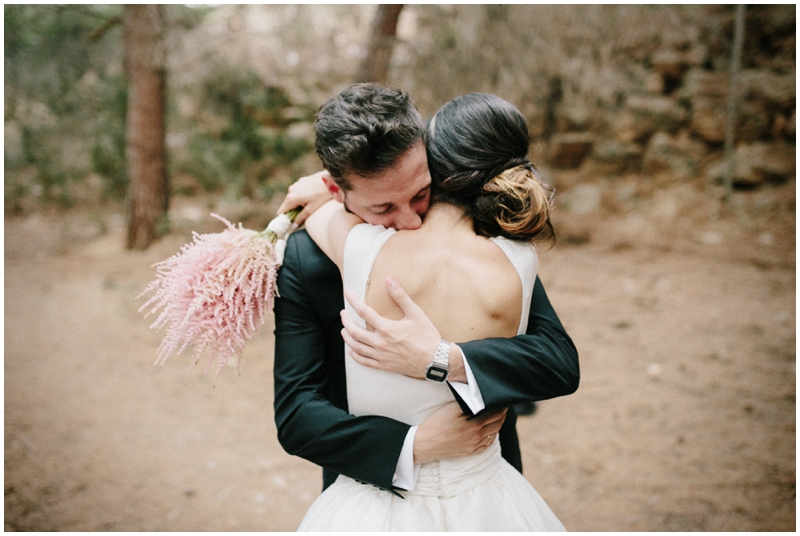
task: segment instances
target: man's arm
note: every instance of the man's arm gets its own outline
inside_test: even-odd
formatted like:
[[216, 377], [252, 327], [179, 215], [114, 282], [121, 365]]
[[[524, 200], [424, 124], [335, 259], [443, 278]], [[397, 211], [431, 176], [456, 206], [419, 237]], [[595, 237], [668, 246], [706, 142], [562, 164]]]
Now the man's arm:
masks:
[[478, 383], [487, 411], [527, 401], [538, 401], [571, 394], [577, 390], [580, 378], [578, 352], [551, 305], [541, 282], [537, 276], [533, 292], [526, 334], [509, 339], [495, 338], [459, 344]]
[[[543, 400], [573, 393], [578, 388], [579, 378], [578, 354], [551, 305], [538, 277], [533, 290], [527, 333], [511, 338], [495, 338], [451, 345], [451, 361], [455, 356], [457, 367], [454, 381], [463, 381], [464, 368], [460, 361], [462, 353], [476, 382], [486, 410], [491, 411], [521, 402]], [[356, 297], [347, 296], [352, 306], [375, 330], [369, 331], [361, 328], [344, 313], [345, 339], [351, 347], [351, 355], [361, 364], [420, 379], [425, 366], [430, 363], [439, 340], [439, 332], [424, 313], [407, 295], [399, 285], [392, 285], [391, 277], [387, 282], [387, 291], [404, 312], [402, 320], [392, 320], [382, 317]], [[455, 393], [465, 411], [469, 412], [467, 404]]]
[[[371, 416], [356, 417], [347, 413], [343, 350], [338, 313], [343, 305], [338, 269], [312, 244], [306, 233], [300, 232], [290, 238], [278, 280], [280, 295], [275, 304], [275, 361], [274, 365], [275, 415], [279, 441], [285, 450], [334, 472], [389, 490], [409, 426], [385, 417]], [[418, 462], [467, 456], [487, 447], [487, 436], [495, 436], [505, 420], [505, 412], [488, 413], [480, 418], [468, 420], [457, 408], [445, 407], [429, 416], [418, 428], [413, 445], [413, 457]]]
[[[275, 303], [274, 409], [279, 441], [286, 451], [333, 471], [390, 491], [395, 468], [409, 425], [378, 416], [357, 417], [347, 414], [344, 375], [344, 362], [336, 347], [337, 330], [329, 326], [325, 313], [328, 308], [335, 314], [341, 307], [341, 286], [338, 270], [322, 255], [307, 250], [311, 242], [305, 235], [301, 249], [301, 233], [295, 233], [288, 242], [284, 262], [279, 274], [277, 283], [280, 294]], [[325, 306], [325, 300], [337, 300], [336, 305]]]

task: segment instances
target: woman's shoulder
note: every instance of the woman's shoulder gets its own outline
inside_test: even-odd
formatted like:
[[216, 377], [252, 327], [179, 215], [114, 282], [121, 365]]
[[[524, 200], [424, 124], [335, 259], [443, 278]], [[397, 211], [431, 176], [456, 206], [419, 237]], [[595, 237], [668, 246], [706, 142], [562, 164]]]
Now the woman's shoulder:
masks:
[[387, 240], [397, 232], [393, 229], [366, 223], [361, 223], [352, 227], [346, 237], [344, 249], [346, 255], [359, 255], [356, 252], [365, 250], [380, 249]]
[[500, 236], [499, 236], [489, 238], [490, 241], [500, 247], [509, 257], [514, 256], [522, 259], [539, 257], [534, 242], [522, 240], [513, 240]]

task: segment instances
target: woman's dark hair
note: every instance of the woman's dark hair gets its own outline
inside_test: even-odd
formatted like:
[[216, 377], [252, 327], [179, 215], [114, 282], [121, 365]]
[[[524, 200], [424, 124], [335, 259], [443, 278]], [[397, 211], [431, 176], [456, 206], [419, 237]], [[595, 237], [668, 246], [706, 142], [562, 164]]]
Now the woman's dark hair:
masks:
[[351, 188], [346, 179], [346, 174], [369, 178], [391, 167], [402, 156], [418, 142], [424, 141], [425, 130], [421, 117], [407, 93], [398, 89], [388, 88], [372, 83], [362, 83], [351, 86], [324, 104], [317, 113], [315, 127], [315, 149], [325, 168], [341, 188], [347, 190]]
[[510, 239], [531, 241], [555, 238], [549, 218], [552, 188], [541, 183], [533, 166], [527, 158], [530, 136], [524, 116], [513, 105], [498, 97], [486, 94], [471, 93], [454, 99], [443, 106], [427, 123], [427, 157], [432, 180], [433, 202], [445, 202], [463, 208], [472, 220], [477, 233], [484, 236], [503, 236]]

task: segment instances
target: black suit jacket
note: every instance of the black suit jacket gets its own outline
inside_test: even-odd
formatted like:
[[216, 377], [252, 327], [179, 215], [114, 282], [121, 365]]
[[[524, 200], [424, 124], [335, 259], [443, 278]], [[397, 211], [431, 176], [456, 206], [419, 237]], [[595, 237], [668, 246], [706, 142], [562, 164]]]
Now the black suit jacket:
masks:
[[[336, 265], [329, 260], [303, 230], [290, 235], [277, 283], [279, 295], [275, 302], [274, 409], [279, 441], [285, 450], [323, 467], [323, 487], [330, 485], [339, 473], [388, 491], [392, 489], [392, 479], [409, 425], [381, 416], [352, 416], [347, 411], [346, 382], [340, 312], [344, 307], [341, 277]], [[511, 339], [491, 339], [460, 344], [474, 374], [488, 411], [511, 406], [519, 402], [541, 400], [573, 393], [577, 388], [579, 379], [578, 354], [549, 303], [538, 278], [534, 290], [528, 333]], [[521, 472], [521, 461], [515, 425], [516, 417], [511, 409], [499, 437], [503, 456]], [[466, 413], [470, 413], [465, 404], [459, 400]]]

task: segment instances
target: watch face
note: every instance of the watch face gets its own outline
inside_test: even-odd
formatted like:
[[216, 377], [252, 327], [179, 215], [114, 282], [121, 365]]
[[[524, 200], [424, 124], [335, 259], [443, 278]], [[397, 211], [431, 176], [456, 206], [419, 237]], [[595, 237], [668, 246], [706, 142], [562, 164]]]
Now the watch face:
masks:
[[426, 371], [426, 379], [434, 381], [443, 382], [448, 375], [448, 369], [435, 365], [430, 365]]

